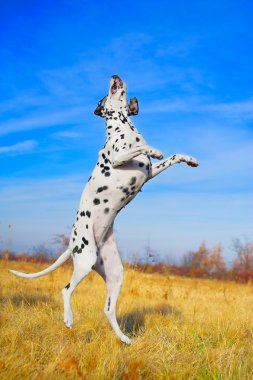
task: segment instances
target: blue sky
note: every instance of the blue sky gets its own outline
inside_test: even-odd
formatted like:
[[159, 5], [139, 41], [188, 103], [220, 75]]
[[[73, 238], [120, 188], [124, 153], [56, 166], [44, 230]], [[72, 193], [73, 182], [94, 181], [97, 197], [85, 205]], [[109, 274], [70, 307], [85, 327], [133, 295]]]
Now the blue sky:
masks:
[[104, 120], [93, 115], [96, 104], [107, 92], [110, 75], [119, 74], [127, 83], [129, 97], [137, 96], [141, 112], [132, 120], [151, 145], [163, 151], [165, 156], [177, 153], [193, 154], [201, 164], [197, 169], [179, 165], [170, 168], [145, 186], [142, 193], [118, 216], [115, 227], [118, 244], [124, 258], [139, 254], [148, 243], [163, 258], [176, 258], [197, 247], [204, 239], [209, 247], [221, 242], [227, 261], [233, 260], [230, 246], [234, 237], [253, 239], [252, 185], [253, 119], [253, 54], [252, 1], [138, 1], [134, 2], [63, 0], [47, 1], [1, 1], [0, 24], [1, 51], [0, 70], [0, 248], [9, 245], [16, 250], [26, 250], [42, 243], [51, 245], [53, 235], [62, 232], [69, 234], [83, 187], [97, 159], [97, 153], [104, 143], [105, 133]]

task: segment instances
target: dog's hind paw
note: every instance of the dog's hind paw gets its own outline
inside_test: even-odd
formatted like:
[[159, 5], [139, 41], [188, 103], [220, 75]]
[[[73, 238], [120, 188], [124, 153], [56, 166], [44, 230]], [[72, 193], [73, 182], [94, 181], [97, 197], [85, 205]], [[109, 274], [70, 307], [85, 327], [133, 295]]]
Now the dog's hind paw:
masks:
[[128, 345], [131, 345], [132, 342], [131, 341], [127, 336], [122, 334], [120, 337], [120, 340], [124, 343]]
[[69, 321], [65, 321], [64, 319], [64, 323], [67, 328], [71, 329], [73, 325], [73, 322]]
[[66, 315], [64, 317], [64, 323], [67, 328], [72, 328], [73, 324], [73, 316], [70, 314]]

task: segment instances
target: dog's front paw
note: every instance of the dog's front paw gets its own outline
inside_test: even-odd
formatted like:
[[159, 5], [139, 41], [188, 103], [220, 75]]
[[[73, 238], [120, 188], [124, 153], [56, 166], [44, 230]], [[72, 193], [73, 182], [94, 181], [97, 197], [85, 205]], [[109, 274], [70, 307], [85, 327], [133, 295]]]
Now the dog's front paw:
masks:
[[163, 159], [163, 153], [160, 151], [156, 149], [150, 149], [149, 153], [147, 154], [153, 158], [159, 159], [159, 160]]
[[194, 158], [192, 157], [188, 157], [190, 158], [186, 161], [187, 165], [192, 166], [190, 167], [195, 167], [199, 166], [199, 165], [198, 161]]

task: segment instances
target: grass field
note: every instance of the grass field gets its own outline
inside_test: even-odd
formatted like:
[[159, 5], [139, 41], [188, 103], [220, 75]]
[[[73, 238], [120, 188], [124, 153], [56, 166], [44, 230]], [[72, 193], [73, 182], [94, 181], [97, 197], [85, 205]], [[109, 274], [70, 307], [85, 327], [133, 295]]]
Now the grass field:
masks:
[[118, 303], [118, 318], [123, 329], [133, 339], [132, 346], [126, 346], [119, 342], [110, 328], [103, 311], [106, 293], [103, 281], [97, 274], [91, 273], [79, 286], [73, 295], [74, 326], [72, 330], [65, 329], [62, 320], [63, 309], [60, 290], [67, 284], [72, 272], [72, 265], [66, 265], [46, 277], [30, 280], [16, 277], [7, 272], [7, 267], [27, 272], [40, 271], [45, 264], [1, 261], [1, 291], [0, 296], [1, 310], [0, 379], [128, 379], [237, 379], [244, 380], [253, 378], [253, 284], [243, 285], [234, 283], [211, 280], [190, 279], [156, 274], [151, 275], [138, 272], [131, 269], [126, 269], [123, 287]]

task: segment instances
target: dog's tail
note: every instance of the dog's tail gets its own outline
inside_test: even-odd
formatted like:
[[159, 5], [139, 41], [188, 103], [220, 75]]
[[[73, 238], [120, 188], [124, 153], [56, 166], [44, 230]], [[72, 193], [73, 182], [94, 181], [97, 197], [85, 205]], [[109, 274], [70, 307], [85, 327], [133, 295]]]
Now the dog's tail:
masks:
[[35, 278], [40, 277], [46, 275], [51, 272], [55, 270], [59, 267], [66, 261], [70, 258], [72, 250], [68, 248], [65, 252], [61, 254], [61, 255], [52, 265], [45, 269], [39, 272], [34, 273], [30, 274], [25, 274], [27, 273], [19, 272], [14, 270], [10, 270], [8, 271], [18, 276], [26, 278]]

